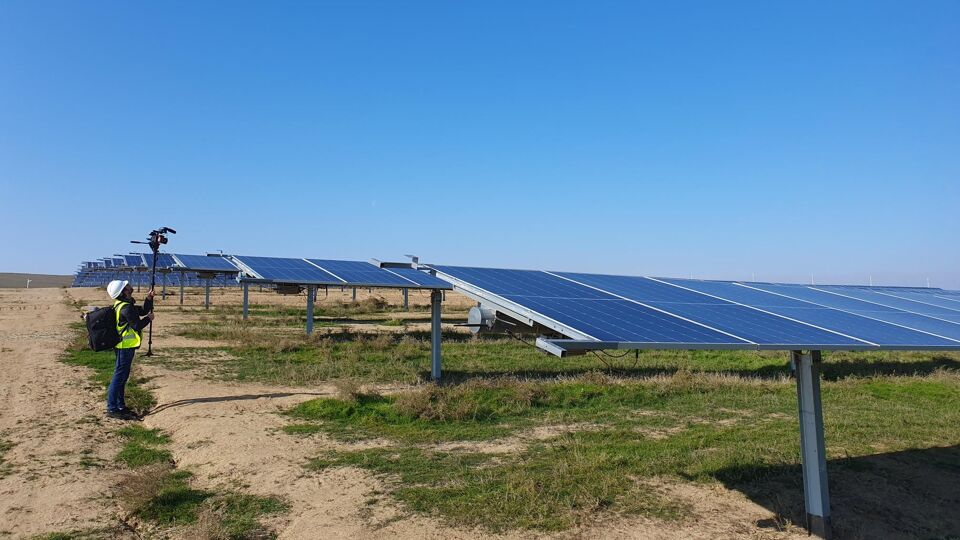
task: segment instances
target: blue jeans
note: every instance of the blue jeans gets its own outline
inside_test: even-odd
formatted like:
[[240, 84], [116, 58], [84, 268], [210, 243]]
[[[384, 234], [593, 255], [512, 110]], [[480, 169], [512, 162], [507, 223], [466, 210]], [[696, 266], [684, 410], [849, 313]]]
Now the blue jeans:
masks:
[[127, 349], [116, 349], [116, 362], [114, 374], [108, 389], [107, 396], [107, 410], [111, 412], [117, 412], [126, 409], [124, 398], [126, 383], [129, 377], [132, 363], [136, 349], [129, 348]]

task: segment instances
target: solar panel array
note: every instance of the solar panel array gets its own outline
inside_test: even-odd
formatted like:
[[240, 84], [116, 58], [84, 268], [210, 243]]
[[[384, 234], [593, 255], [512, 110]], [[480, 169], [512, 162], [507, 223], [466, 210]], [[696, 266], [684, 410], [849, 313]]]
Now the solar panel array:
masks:
[[[365, 261], [265, 257], [176, 254], [160, 253], [157, 258], [158, 282], [173, 286], [205, 286], [208, 279], [199, 275], [217, 274], [215, 283], [222, 286], [239, 286], [237, 274], [242, 272], [239, 280], [249, 282], [312, 285], [336, 285], [362, 287], [451, 289], [449, 284], [426, 273], [412, 268], [383, 268]], [[109, 257], [98, 261], [83, 263], [75, 275], [73, 287], [103, 286], [113, 279], [125, 279], [135, 283], [144, 281], [143, 275], [148, 275], [153, 263], [153, 253]]]
[[199, 271], [224, 272], [237, 272], [240, 270], [227, 259], [221, 256], [210, 256], [179, 254], [174, 254], [173, 256], [179, 267]]
[[396, 268], [381, 268], [365, 261], [353, 261], [242, 256], [233, 256], [233, 260], [248, 274], [241, 281], [329, 286], [334, 285], [386, 288], [416, 288], [451, 289], [449, 284], [424, 272], [408, 268], [399, 273]]
[[627, 348], [655, 348], [688, 346], [700, 348], [760, 349], [960, 349], [960, 293], [938, 289], [902, 289], [883, 287], [822, 286], [714, 281], [447, 266], [432, 266], [439, 276], [482, 299], [525, 316], [574, 340], [623, 345]]

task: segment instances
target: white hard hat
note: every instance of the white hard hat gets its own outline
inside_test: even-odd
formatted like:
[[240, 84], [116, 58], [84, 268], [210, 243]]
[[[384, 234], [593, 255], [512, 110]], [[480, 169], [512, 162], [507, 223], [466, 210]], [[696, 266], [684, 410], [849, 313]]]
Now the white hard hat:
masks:
[[113, 280], [108, 284], [107, 289], [108, 294], [111, 298], [116, 299], [120, 296], [125, 287], [129, 284], [129, 281], [123, 280]]

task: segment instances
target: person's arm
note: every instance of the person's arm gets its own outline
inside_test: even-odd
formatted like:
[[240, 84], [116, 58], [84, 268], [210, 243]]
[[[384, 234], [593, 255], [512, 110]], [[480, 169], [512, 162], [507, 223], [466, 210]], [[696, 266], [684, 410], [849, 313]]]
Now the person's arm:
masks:
[[142, 306], [137, 306], [138, 310], [138, 315], [142, 317], [153, 311], [153, 299], [148, 297]]
[[155, 293], [152, 288], [147, 294], [143, 306], [138, 306], [138, 315], [142, 317], [153, 311], [153, 300]]
[[151, 323], [152, 319], [149, 313], [146, 317], [140, 318], [138, 314], [139, 307], [128, 304], [123, 307], [120, 313], [121, 323], [127, 323], [138, 332], [140, 332]]

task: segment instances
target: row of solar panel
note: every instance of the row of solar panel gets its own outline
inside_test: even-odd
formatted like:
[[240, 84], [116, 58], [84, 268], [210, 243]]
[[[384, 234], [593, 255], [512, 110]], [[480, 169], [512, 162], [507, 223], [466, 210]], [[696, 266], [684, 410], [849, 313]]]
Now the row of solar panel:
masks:
[[[127, 270], [114, 272], [103, 270], [94, 272], [82, 270], [74, 275], [73, 287], [100, 287], [104, 286], [114, 279], [120, 279], [127, 280], [136, 285], [144, 286], [149, 284], [150, 277], [148, 272], [138, 272]], [[206, 285], [208, 280], [195, 272], [164, 272], [157, 275], [158, 286], [164, 284], [174, 287], [179, 286], [182, 282], [184, 286], [195, 287], [201, 287]], [[212, 285], [220, 287], [235, 287], [241, 284], [225, 275], [220, 275], [210, 280]]]
[[426, 273], [412, 268], [382, 268], [365, 261], [349, 261], [318, 259], [304, 259], [246, 256], [232, 256], [233, 260], [256, 280], [280, 283], [292, 283], [318, 285], [342, 285], [399, 288], [420, 288], [451, 289], [449, 284]]
[[494, 297], [529, 312], [570, 331], [568, 335], [582, 339], [626, 343], [714, 345], [737, 348], [857, 348], [888, 347], [958, 348], [960, 344], [960, 292], [931, 289], [843, 286], [815, 286], [602, 275], [576, 273], [441, 266], [434, 266], [439, 276]]
[[[200, 271], [223, 272], [237, 272], [238, 268], [227, 259], [221, 256], [213, 256], [159, 253], [157, 257], [157, 267], [161, 269], [174, 268]], [[145, 268], [152, 267], [154, 258], [152, 253], [132, 254], [121, 256], [108, 257], [97, 261], [83, 262], [83, 269], [110, 268], [118, 268], [122, 267], [135, 268]]]
[[[384, 268], [362, 261], [353, 261], [245, 256], [210, 256], [160, 253], [157, 257], [157, 268], [165, 268], [228, 273], [243, 271], [242, 281], [315, 285], [340, 285], [377, 287], [451, 289], [449, 284], [425, 273], [408, 267], [394, 268]], [[103, 259], [104, 266], [97, 266], [93, 268], [107, 269], [125, 265], [131, 267], [148, 268], [153, 266], [153, 254], [131, 255], [129, 259]], [[135, 257], [140, 257], [143, 264], [135, 264]], [[118, 262], [115, 266], [107, 266], [114, 260]]]

